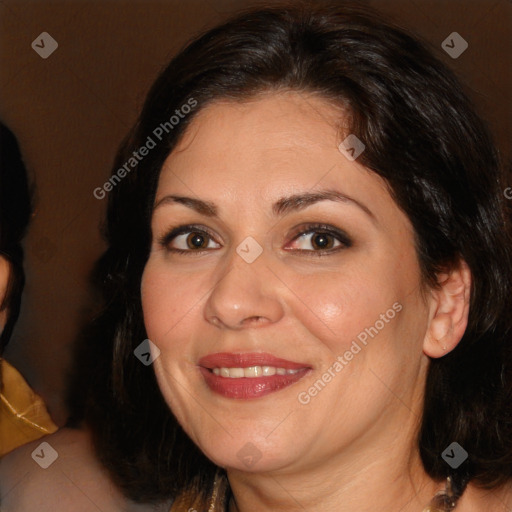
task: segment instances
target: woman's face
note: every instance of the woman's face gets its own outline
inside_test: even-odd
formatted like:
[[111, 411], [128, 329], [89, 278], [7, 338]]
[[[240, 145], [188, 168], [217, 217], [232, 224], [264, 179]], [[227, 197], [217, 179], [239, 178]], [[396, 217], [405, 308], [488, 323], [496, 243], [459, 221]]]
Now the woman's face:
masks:
[[[419, 417], [427, 360], [421, 349], [428, 323], [428, 307], [421, 292], [419, 265], [413, 242], [413, 230], [405, 214], [396, 206], [381, 178], [345, 156], [338, 148], [341, 139], [335, 124], [341, 114], [320, 98], [290, 92], [269, 94], [247, 103], [216, 102], [199, 112], [176, 149], [168, 156], [161, 173], [152, 221], [153, 245], [142, 279], [142, 301], [148, 337], [162, 351], [153, 363], [162, 395], [191, 439], [219, 466], [249, 471], [309, 468], [358, 449], [387, 450], [399, 442], [412, 444]], [[173, 229], [191, 225], [173, 236], [168, 236]]]

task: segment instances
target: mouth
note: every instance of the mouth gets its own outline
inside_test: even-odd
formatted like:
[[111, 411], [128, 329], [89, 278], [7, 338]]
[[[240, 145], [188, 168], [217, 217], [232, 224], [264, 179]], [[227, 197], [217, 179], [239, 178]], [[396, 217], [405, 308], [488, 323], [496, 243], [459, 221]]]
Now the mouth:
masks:
[[247, 399], [258, 398], [281, 390], [297, 382], [310, 372], [312, 368], [306, 364], [286, 360], [263, 353], [218, 353], [201, 358], [199, 362], [199, 368], [206, 383], [212, 391], [225, 397], [235, 399]]

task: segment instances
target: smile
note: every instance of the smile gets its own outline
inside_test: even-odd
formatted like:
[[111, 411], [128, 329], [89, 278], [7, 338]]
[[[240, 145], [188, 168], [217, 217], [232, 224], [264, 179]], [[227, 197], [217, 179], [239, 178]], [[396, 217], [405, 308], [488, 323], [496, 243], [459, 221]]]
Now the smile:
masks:
[[227, 378], [254, 378], [263, 376], [284, 375], [292, 375], [297, 373], [301, 370], [295, 369], [278, 368], [270, 366], [250, 366], [252, 367], [240, 368], [213, 368], [212, 371], [215, 375]]
[[199, 368], [206, 383], [210, 390], [227, 398], [238, 399], [247, 399], [258, 398], [285, 388], [297, 382], [311, 371], [311, 367], [304, 364], [277, 358], [269, 354], [259, 353], [248, 354], [232, 353], [218, 353], [202, 358], [199, 362]]

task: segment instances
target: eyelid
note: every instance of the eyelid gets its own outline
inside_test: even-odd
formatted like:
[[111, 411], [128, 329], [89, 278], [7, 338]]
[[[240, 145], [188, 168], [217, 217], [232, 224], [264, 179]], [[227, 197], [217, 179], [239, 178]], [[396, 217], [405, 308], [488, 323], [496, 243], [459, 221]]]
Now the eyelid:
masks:
[[308, 235], [312, 233], [324, 233], [335, 238], [340, 242], [341, 246], [325, 250], [318, 250], [294, 249], [294, 251], [311, 253], [317, 255], [327, 255], [352, 246], [353, 242], [351, 238], [347, 233], [340, 229], [325, 223], [308, 223], [308, 224], [300, 226], [293, 231], [292, 242], [296, 241], [301, 236]]
[[[187, 225], [180, 225], [174, 228], [167, 232], [163, 235], [158, 238], [158, 243], [163, 247], [167, 247], [170, 242], [180, 235], [192, 232], [197, 232], [206, 234], [215, 241], [215, 235], [207, 227], [200, 225], [191, 224]], [[187, 252], [202, 252], [198, 250], [199, 251], [184, 251]], [[178, 251], [180, 249], [172, 249]]]
[[[294, 249], [295, 252], [310, 253], [319, 255], [323, 254], [327, 255], [352, 246], [353, 244], [351, 237], [342, 230], [328, 224], [320, 223], [307, 223], [299, 226], [293, 230], [292, 234], [288, 236], [292, 238], [291, 242], [295, 241], [301, 236], [307, 235], [316, 232], [325, 233], [337, 239], [342, 244], [335, 249], [319, 250]], [[204, 253], [212, 249], [186, 250], [173, 248], [169, 249], [168, 245], [178, 236], [189, 233], [194, 232], [204, 233], [217, 244], [216, 237], [208, 227], [201, 225], [190, 224], [186, 225], [179, 225], [158, 238], [158, 243], [171, 252], [184, 253]]]

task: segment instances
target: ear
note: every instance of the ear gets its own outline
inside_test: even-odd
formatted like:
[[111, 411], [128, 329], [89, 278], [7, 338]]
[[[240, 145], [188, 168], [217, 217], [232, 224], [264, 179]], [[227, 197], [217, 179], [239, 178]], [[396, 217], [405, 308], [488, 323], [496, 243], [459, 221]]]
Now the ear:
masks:
[[[11, 270], [9, 262], [2, 256], [0, 256], [0, 306], [1, 306], [7, 293], [7, 289]], [[0, 309], [0, 334], [3, 329], [7, 321], [8, 313], [8, 309], [6, 306], [4, 309]]]
[[467, 327], [469, 311], [471, 284], [472, 280], [470, 269], [465, 261], [460, 260], [459, 265], [448, 273], [443, 273], [438, 275], [439, 288], [431, 290], [429, 323], [423, 346], [423, 350], [426, 355], [435, 358], [442, 357], [455, 348], [462, 338]]

